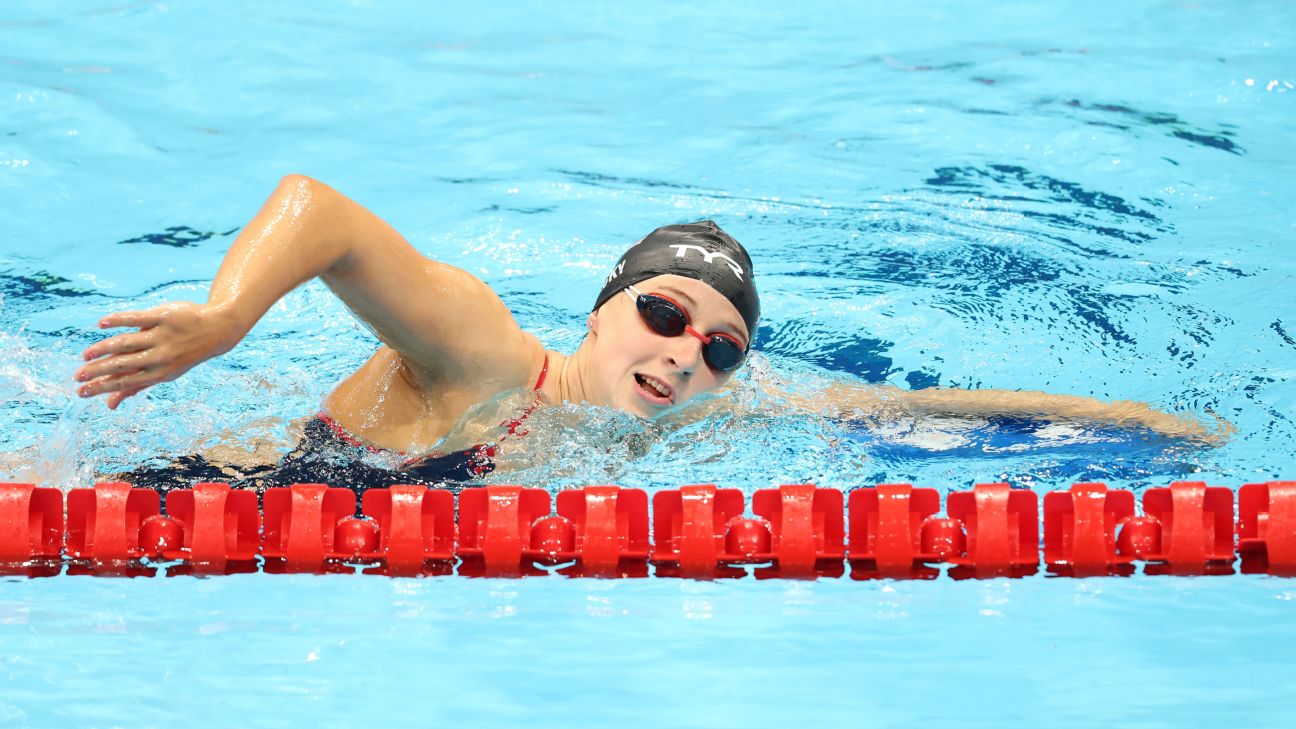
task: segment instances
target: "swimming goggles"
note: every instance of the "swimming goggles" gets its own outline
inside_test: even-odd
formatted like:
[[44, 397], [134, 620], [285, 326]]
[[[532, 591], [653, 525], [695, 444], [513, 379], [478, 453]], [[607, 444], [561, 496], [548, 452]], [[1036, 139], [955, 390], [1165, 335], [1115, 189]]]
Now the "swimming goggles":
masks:
[[661, 294], [643, 294], [632, 285], [624, 290], [635, 302], [640, 315], [646, 325], [654, 332], [662, 336], [673, 337], [687, 333], [703, 341], [702, 353], [705, 363], [713, 370], [724, 373], [732, 372], [742, 364], [745, 358], [745, 348], [736, 338], [724, 333], [702, 334], [691, 327], [689, 315], [679, 303]]

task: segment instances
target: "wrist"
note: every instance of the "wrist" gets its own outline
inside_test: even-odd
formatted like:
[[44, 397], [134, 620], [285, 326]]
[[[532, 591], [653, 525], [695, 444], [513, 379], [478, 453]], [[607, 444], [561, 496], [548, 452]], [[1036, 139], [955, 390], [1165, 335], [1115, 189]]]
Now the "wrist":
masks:
[[251, 329], [257, 320], [232, 302], [208, 303], [204, 313], [211, 323], [216, 333], [220, 353], [224, 353], [234, 348]]

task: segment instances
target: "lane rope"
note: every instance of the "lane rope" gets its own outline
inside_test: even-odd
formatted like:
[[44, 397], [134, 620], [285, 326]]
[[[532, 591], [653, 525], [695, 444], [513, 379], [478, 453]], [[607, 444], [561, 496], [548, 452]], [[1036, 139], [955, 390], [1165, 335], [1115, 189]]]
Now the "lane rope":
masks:
[[1133, 492], [1087, 482], [1043, 495], [1003, 483], [982, 484], [941, 497], [936, 489], [893, 483], [842, 491], [802, 483], [755, 491], [749, 501], [741, 490], [704, 484], [657, 491], [651, 497], [642, 489], [597, 485], [551, 493], [543, 489], [499, 484], [453, 492], [419, 485], [365, 490], [358, 505], [353, 490], [313, 483], [266, 489], [263, 495], [206, 482], [165, 494], [116, 482], [63, 491], [29, 484], [0, 484], [0, 573], [32, 575], [72, 574], [153, 574], [161, 563], [168, 573], [297, 572], [361, 571], [399, 576], [450, 574], [511, 577], [546, 574], [551, 567], [567, 576], [723, 578], [744, 576], [794, 578], [832, 577], [930, 579], [944, 573], [953, 578], [1022, 577], [1044, 570], [1062, 576], [1150, 574], [1210, 575], [1243, 572], [1296, 577], [1296, 480], [1248, 484], [1236, 490], [1185, 481], [1144, 490], [1140, 509]]

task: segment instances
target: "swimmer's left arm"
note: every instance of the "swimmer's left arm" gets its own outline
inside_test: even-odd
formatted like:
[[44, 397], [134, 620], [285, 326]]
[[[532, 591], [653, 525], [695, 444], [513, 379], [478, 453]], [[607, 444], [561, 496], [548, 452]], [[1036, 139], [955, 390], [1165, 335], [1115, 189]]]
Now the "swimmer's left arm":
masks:
[[891, 419], [915, 415], [989, 416], [1011, 416], [1084, 422], [1122, 427], [1145, 428], [1166, 436], [1212, 444], [1221, 444], [1235, 429], [1228, 422], [1218, 418], [1217, 427], [1211, 428], [1195, 418], [1159, 411], [1146, 404], [1132, 401], [1104, 402], [1090, 397], [1051, 394], [1037, 391], [971, 390], [952, 388], [933, 388], [911, 391], [889, 386], [863, 386], [843, 383], [833, 385], [812, 393], [786, 396], [788, 402], [799, 409], [838, 416], [847, 414], [876, 419]]

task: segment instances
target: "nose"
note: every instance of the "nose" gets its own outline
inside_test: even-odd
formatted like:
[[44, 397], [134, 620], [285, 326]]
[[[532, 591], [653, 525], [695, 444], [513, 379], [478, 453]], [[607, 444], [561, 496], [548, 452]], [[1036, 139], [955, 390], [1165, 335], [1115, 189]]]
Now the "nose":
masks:
[[686, 335], [672, 338], [671, 345], [665, 352], [669, 365], [685, 376], [693, 374], [698, 368], [702, 360], [702, 349], [704, 342], [693, 336]]

